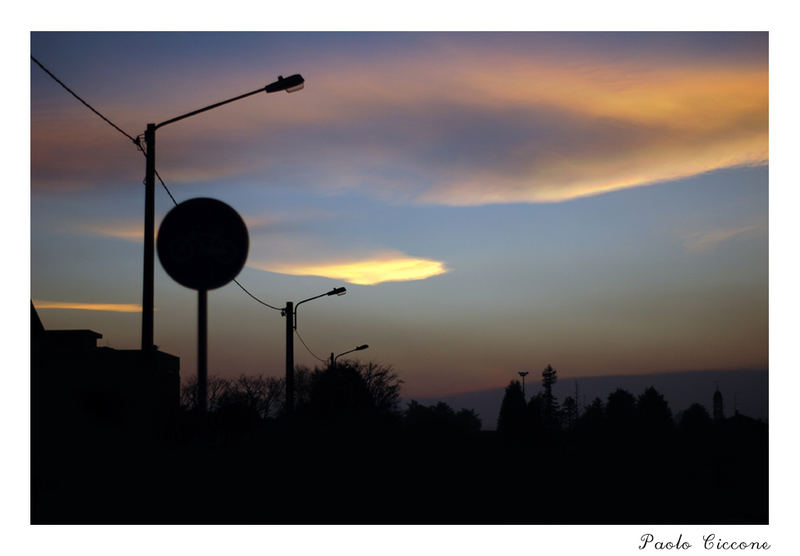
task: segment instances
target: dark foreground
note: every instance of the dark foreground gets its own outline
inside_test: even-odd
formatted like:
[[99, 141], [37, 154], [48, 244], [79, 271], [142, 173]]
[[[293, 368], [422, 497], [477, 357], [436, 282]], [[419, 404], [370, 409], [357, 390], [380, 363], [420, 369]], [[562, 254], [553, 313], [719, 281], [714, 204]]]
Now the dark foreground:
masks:
[[599, 430], [578, 430], [523, 438], [491, 432], [418, 431], [391, 424], [347, 428], [275, 421], [234, 428], [211, 422], [203, 429], [184, 415], [171, 436], [154, 441], [138, 435], [109, 435], [94, 427], [89, 433], [42, 435], [33, 438], [32, 494], [32, 523], [42, 524], [766, 524], [768, 503], [767, 428], [764, 424], [738, 415], [697, 433], [672, 431], [648, 436], [636, 431], [622, 434]]

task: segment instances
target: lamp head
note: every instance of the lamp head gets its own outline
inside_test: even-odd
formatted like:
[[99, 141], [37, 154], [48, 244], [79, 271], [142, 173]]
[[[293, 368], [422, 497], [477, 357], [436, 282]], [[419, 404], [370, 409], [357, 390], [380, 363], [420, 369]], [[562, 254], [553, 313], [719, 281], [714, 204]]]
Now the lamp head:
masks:
[[279, 76], [277, 81], [265, 86], [265, 93], [271, 93], [281, 91], [285, 91], [289, 93], [297, 91], [304, 87], [304, 78], [299, 74], [295, 74], [288, 77]]
[[367, 344], [366, 344], [359, 346], [355, 348], [355, 351], [358, 351], [366, 349], [369, 347]]
[[345, 287], [340, 287], [332, 289], [330, 292], [327, 293], [328, 296], [335, 295], [342, 296], [340, 295], [344, 295], [348, 292], [347, 291]]

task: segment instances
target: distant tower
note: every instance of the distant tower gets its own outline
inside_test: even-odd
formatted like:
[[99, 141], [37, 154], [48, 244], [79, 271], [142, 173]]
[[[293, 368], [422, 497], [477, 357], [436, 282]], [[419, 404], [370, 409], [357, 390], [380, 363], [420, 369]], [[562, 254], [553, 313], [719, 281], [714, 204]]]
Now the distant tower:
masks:
[[715, 422], [720, 421], [724, 419], [723, 400], [722, 395], [717, 385], [716, 391], [713, 396], [713, 418]]
[[521, 371], [517, 373], [521, 376], [522, 380], [522, 387], [523, 399], [525, 399], [525, 377], [530, 373], [527, 371]]

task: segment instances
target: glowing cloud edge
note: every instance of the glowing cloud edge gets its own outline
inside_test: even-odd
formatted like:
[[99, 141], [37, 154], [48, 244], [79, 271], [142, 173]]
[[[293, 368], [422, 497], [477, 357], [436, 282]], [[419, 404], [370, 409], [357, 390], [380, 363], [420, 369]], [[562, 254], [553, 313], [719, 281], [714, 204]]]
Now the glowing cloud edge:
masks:
[[302, 276], [319, 276], [334, 279], [343, 280], [349, 283], [360, 285], [376, 285], [381, 283], [422, 280], [446, 273], [451, 271], [444, 262], [398, 254], [373, 256], [361, 259], [340, 261], [317, 262], [277, 263], [252, 263], [248, 264], [251, 268], [283, 274]]
[[37, 310], [55, 309], [66, 310], [76, 310], [99, 311], [111, 312], [138, 313], [142, 311], [141, 305], [132, 304], [119, 304], [97, 303], [83, 303], [54, 301], [34, 300], [33, 303]]

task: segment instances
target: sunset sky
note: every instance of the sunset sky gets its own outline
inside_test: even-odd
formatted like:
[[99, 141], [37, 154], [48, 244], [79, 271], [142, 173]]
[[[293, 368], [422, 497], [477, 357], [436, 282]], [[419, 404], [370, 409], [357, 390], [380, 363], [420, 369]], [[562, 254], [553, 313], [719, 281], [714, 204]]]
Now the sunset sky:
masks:
[[[156, 168], [177, 200], [211, 196], [232, 205], [248, 223], [251, 253], [238, 281], [253, 294], [276, 307], [346, 285], [347, 296], [322, 298], [300, 306], [297, 328], [310, 349], [321, 358], [369, 343], [360, 358], [392, 364], [405, 382], [404, 395], [435, 396], [506, 385], [521, 369], [538, 373], [549, 363], [564, 377], [711, 369], [768, 368], [768, 35], [762, 33], [31, 33], [31, 54], [85, 100], [131, 136], [141, 134], [149, 121], [155, 123], [263, 86], [281, 75], [303, 74], [306, 88], [293, 94], [259, 94], [159, 129]], [[103, 334], [100, 345], [136, 349], [140, 344], [144, 157], [129, 140], [87, 109], [31, 61], [31, 295], [46, 328], [90, 328]], [[234, 284], [209, 292], [209, 373], [223, 375], [284, 373], [284, 322], [279, 313], [257, 303]], [[172, 281], [156, 261], [155, 290], [155, 344], [179, 357], [184, 378], [196, 372], [196, 294]], [[156, 227], [173, 205], [165, 190], [156, 184]], [[295, 361], [310, 366], [319, 362], [297, 341]]]

